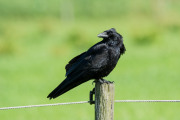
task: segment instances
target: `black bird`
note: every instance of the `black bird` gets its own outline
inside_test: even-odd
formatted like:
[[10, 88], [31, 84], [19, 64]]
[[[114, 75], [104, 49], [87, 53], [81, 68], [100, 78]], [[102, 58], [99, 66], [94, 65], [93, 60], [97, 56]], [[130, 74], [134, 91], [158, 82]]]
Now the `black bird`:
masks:
[[126, 49], [123, 43], [123, 38], [119, 33], [118, 34], [114, 28], [110, 28], [112, 29], [107, 30], [102, 33], [101, 33], [97, 36], [104, 39], [90, 48], [86, 51], [70, 60], [68, 64], [67, 64], [65, 68], [66, 70], [66, 79], [53, 90], [47, 97], [48, 98], [53, 99], [61, 95], [79, 85], [89, 80], [93, 79], [98, 80], [102, 82], [108, 82], [102, 78], [106, 76], [115, 68], [115, 67], [121, 55], [125, 53]]

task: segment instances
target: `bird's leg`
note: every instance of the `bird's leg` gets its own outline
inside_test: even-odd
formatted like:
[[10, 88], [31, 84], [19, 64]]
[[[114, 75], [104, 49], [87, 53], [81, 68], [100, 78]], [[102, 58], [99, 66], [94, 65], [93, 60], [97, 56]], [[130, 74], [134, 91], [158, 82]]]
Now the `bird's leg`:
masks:
[[102, 84], [106, 82], [102, 79], [98, 79], [98, 81]]
[[102, 84], [103, 83], [108, 83], [106, 84], [110, 83], [114, 83], [114, 80], [113, 82], [109, 81], [106, 80], [101, 78], [100, 80], [99, 78], [99, 82]]
[[[89, 101], [90, 105], [95, 104], [95, 101], [93, 100], [93, 96], [95, 93], [95, 89], [94, 87], [92, 91], [90, 91]], [[94, 80], [94, 82], [95, 82], [95, 81]]]

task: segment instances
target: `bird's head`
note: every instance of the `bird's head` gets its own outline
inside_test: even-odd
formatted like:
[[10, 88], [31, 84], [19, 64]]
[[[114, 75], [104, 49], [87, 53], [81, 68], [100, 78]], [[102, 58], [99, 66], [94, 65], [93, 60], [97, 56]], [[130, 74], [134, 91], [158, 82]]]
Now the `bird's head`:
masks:
[[98, 37], [102, 38], [106, 38], [104, 39], [109, 38], [110, 38], [114, 39], [119, 38], [121, 39], [122, 37], [119, 33], [118, 34], [114, 28], [110, 28], [112, 29], [107, 30], [102, 33], [98, 34]]

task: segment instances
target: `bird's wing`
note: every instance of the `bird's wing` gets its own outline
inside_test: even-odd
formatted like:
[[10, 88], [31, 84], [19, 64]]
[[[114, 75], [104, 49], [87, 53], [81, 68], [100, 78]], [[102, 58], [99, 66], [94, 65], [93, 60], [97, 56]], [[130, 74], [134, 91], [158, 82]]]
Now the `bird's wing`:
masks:
[[108, 57], [108, 53], [107, 46], [104, 44], [100, 44], [95, 46], [94, 46], [87, 51], [86, 53], [82, 53], [82, 54], [76, 57], [69, 62], [69, 65], [66, 70], [68, 71], [66, 72], [67, 78], [51, 92], [48, 96], [48, 98], [55, 98], [61, 95], [79, 85], [93, 78], [95, 72], [99, 72], [97, 71], [102, 67], [106, 66], [107, 64]]
[[67, 76], [75, 72], [75, 73], [79, 73], [80, 71], [84, 71], [92, 69], [97, 69], [102, 67], [106, 65], [107, 64], [108, 56], [108, 52], [106, 44], [96, 44], [98, 45], [94, 46], [91, 48], [86, 52], [81, 54], [82, 55], [77, 56], [77, 59], [75, 56], [74, 61], [72, 58], [72, 64], [69, 64], [66, 70], [66, 76]]
[[73, 64], [77, 62], [81, 57], [82, 59], [83, 54], [84, 56], [86, 52], [84, 52], [79, 55], [70, 60], [68, 64], [65, 66], [66, 72], [71, 68]]
[[89, 52], [91, 52], [91, 58], [90, 62], [91, 62], [89, 70], [90, 69], [99, 69], [104, 67], [109, 63], [107, 63], [109, 59], [109, 57], [108, 48], [106, 44], [101, 44], [96, 46], [92, 49], [93, 50]]

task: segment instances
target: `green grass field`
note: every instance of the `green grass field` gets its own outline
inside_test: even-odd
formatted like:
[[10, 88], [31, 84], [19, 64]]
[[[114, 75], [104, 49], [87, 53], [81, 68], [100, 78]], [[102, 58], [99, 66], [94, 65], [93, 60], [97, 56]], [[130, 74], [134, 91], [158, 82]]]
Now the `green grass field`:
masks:
[[[125, 44], [127, 51], [121, 58], [118, 64], [114, 70], [106, 79], [111, 81], [115, 81], [115, 100], [138, 99], [138, 100], [147, 99], [160, 99], [164, 100], [169, 99], [180, 99], [179, 91], [180, 85], [180, 46], [180, 23], [179, 21], [180, 15], [169, 13], [163, 16], [156, 16], [141, 14], [133, 14], [130, 12], [123, 17], [117, 16], [111, 18], [107, 17], [106, 19], [97, 17], [94, 13], [92, 18], [86, 16], [68, 20], [48, 15], [54, 11], [52, 9], [49, 14], [38, 17], [30, 16], [36, 13], [37, 8], [32, 10], [28, 7], [27, 9], [29, 16], [22, 16], [14, 17], [14, 13], [19, 13], [20, 8], [12, 14], [4, 12], [3, 17], [0, 18], [0, 107], [16, 106], [42, 104], [66, 102], [85, 101], [89, 100], [89, 92], [95, 86], [90, 81], [70, 91], [58, 98], [50, 101], [46, 97], [65, 77], [65, 66], [69, 60], [82, 52], [86, 50], [101, 39], [97, 38], [97, 34], [107, 29], [114, 27], [117, 31], [123, 35]], [[94, 106], [87, 104], [81, 104], [77, 105], [72, 105], [47, 107], [0, 111], [0, 120], [33, 120], [40, 119], [48, 120], [52, 119], [59, 120], [94, 120]], [[179, 120], [180, 103], [115, 103], [115, 120]], [[84, 13], [76, 11], [79, 16]], [[9, 10], [14, 9], [10, 5]], [[85, 12], [88, 12], [88, 8]]]

